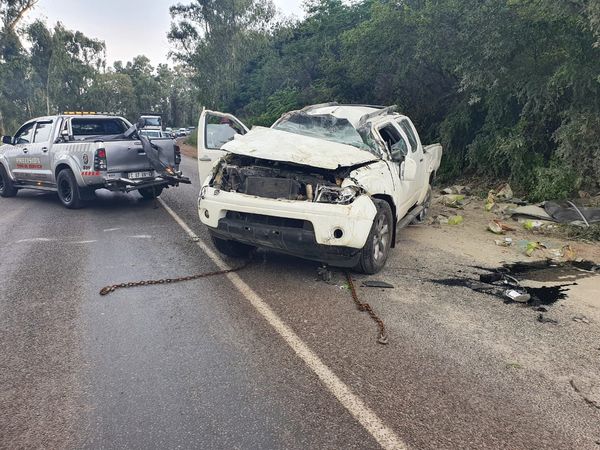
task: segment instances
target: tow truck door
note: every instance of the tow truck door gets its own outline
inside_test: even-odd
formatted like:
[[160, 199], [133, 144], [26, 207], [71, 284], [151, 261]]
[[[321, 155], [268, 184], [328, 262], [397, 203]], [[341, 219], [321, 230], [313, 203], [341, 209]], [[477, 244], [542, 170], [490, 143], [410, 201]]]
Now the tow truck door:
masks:
[[248, 132], [248, 128], [233, 115], [209, 110], [203, 109], [198, 124], [198, 167], [200, 182], [202, 186], [206, 179], [210, 174], [214, 163], [227, 153], [220, 148], [225, 144], [233, 139], [236, 134], [243, 135]]
[[13, 147], [9, 154], [9, 161], [10, 169], [14, 177], [18, 181], [29, 181], [29, 169], [31, 162], [28, 156], [30, 147], [32, 147], [35, 127], [36, 123], [32, 121], [24, 125], [18, 130], [13, 139]]
[[29, 146], [29, 155], [35, 163], [31, 168], [30, 173], [30, 177], [32, 181], [44, 183], [51, 183], [52, 179], [51, 158], [49, 152], [53, 127], [53, 120], [42, 120], [37, 122], [33, 139], [33, 144]]

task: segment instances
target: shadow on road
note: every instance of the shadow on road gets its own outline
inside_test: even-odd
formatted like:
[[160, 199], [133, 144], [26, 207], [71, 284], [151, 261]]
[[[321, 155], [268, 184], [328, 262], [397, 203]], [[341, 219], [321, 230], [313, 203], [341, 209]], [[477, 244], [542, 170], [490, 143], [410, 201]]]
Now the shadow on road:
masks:
[[[154, 204], [153, 201], [149, 201], [144, 199], [138, 194], [134, 192], [128, 194], [103, 190], [99, 190], [93, 199], [85, 202], [83, 210], [107, 210], [116, 211], [125, 209], [140, 208], [140, 209], [153, 208]], [[56, 193], [30, 190], [22, 190], [18, 194], [12, 201], [19, 202], [30, 203], [37, 203], [50, 205], [54, 205], [62, 209], [66, 209], [59, 200]]]

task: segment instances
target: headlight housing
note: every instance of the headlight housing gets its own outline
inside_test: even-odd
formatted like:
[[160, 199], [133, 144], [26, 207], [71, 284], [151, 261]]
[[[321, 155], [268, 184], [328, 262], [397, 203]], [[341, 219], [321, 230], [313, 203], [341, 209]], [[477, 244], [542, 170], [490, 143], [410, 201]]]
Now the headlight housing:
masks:
[[332, 186], [318, 185], [314, 202], [323, 203], [343, 204], [344, 205], [352, 203], [356, 197], [360, 194], [361, 190], [356, 186], [348, 186], [344, 187]]

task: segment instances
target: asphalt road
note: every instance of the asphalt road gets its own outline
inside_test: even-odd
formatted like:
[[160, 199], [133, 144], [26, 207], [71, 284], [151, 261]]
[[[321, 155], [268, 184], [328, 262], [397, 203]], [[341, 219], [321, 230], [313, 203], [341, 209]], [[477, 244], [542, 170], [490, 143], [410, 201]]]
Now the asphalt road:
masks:
[[[379, 448], [377, 428], [381, 424], [398, 440], [388, 443], [415, 448], [600, 448], [600, 410], [572, 386], [572, 381], [595, 384], [600, 378], [600, 329], [595, 322], [584, 328], [536, 323], [533, 310], [506, 306], [475, 292], [429, 283], [427, 279], [444, 277], [474, 263], [438, 248], [425, 247], [406, 229], [384, 273], [379, 278], [394, 283], [394, 290], [359, 288], [360, 297], [371, 304], [387, 324], [391, 343], [385, 347], [376, 343], [376, 327], [365, 314], [356, 310], [340, 272], [330, 284], [316, 281], [316, 263], [263, 252], [236, 280], [221, 276], [174, 284], [120, 290], [104, 298], [97, 294], [102, 286], [128, 281], [175, 277], [219, 268], [163, 207], [142, 200], [138, 195], [102, 193], [83, 210], [66, 211], [52, 194], [22, 191], [14, 199], [0, 199], [0, 448]], [[195, 183], [166, 191], [161, 199], [210, 247], [208, 237], [196, 214], [197, 187], [195, 161], [185, 158], [182, 167]], [[319, 362], [312, 365], [252, 301], [257, 296]], [[334, 377], [324, 381], [323, 366]], [[556, 315], [569, 314], [557, 307]]]

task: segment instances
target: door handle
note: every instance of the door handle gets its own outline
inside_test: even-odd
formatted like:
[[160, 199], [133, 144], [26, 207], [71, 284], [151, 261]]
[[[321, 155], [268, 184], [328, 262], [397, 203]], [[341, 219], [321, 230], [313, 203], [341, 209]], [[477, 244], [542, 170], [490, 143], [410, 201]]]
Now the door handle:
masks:
[[23, 151], [23, 153], [28, 153], [28, 149], [25, 148], [21, 151]]
[[42, 150], [45, 154], [46, 153], [48, 152], [48, 148], [47, 147], [43, 147]]
[[200, 160], [198, 161], [204, 161], [208, 162], [212, 160], [208, 157], [202, 157], [198, 159]]

